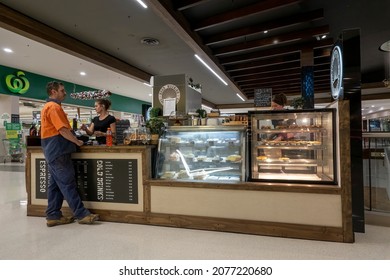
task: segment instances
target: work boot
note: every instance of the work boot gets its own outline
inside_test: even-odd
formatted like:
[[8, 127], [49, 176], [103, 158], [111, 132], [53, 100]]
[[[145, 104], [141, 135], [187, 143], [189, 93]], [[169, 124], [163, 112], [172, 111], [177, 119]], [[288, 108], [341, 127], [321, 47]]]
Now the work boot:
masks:
[[74, 217], [65, 217], [63, 216], [59, 219], [51, 220], [47, 220], [47, 225], [48, 227], [52, 227], [54, 226], [68, 224], [74, 222]]
[[90, 214], [88, 215], [83, 218], [78, 220], [78, 223], [81, 224], [93, 224], [95, 221], [99, 220], [99, 215], [97, 214]]

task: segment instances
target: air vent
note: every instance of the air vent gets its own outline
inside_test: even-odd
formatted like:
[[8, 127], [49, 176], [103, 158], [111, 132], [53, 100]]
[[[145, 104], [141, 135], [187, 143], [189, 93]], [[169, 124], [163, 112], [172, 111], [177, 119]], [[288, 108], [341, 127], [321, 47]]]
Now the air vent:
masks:
[[159, 45], [159, 40], [158, 40], [154, 38], [146, 37], [148, 38], [145, 38], [141, 39], [141, 43], [145, 45], [154, 46]]

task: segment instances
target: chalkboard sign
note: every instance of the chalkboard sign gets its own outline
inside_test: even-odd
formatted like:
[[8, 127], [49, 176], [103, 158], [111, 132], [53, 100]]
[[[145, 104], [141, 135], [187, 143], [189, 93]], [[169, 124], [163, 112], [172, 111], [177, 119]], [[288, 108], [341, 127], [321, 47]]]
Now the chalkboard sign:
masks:
[[255, 89], [254, 94], [254, 106], [257, 107], [271, 107], [272, 95], [272, 88], [264, 88], [260, 89]]
[[[105, 202], [126, 203], [138, 204], [138, 161], [135, 159], [73, 159], [75, 170], [78, 190], [83, 201]], [[47, 199], [47, 189], [49, 178], [48, 168], [45, 159], [36, 159], [36, 199]]]
[[123, 135], [124, 130], [128, 129], [130, 126], [130, 121], [128, 120], [121, 120], [117, 122], [116, 123], [116, 143], [119, 144], [123, 144], [124, 134]]

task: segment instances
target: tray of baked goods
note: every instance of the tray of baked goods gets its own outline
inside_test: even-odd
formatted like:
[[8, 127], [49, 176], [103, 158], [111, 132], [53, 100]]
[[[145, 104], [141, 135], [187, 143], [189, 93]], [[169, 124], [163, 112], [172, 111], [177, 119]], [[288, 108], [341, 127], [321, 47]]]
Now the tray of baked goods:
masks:
[[257, 129], [256, 132], [263, 133], [287, 132], [296, 133], [306, 133], [323, 132], [325, 129], [320, 125], [303, 125], [299, 126], [294, 124], [295, 125], [279, 125], [274, 128], [271, 127], [273, 126], [268, 126], [264, 125], [259, 128], [261, 129]]
[[259, 165], [279, 166], [284, 165], [289, 165], [287, 166], [295, 165], [312, 166], [316, 166], [320, 165], [319, 161], [314, 159], [293, 159], [285, 156], [277, 158], [269, 157], [263, 155], [261, 156], [257, 156], [256, 159]]
[[[240, 155], [232, 154], [234, 155], [225, 156], [227, 157], [217, 155], [212, 157], [208, 157], [204, 155], [200, 155], [196, 156], [192, 153], [183, 153], [182, 155], [185, 161], [190, 163], [191, 162], [197, 162], [202, 163], [200, 162], [209, 163], [235, 163], [237, 164], [242, 162], [242, 156]], [[177, 151], [172, 153], [169, 156], [169, 161], [174, 162], [181, 163], [182, 159], [179, 153]]]
[[317, 149], [321, 149], [322, 148], [321, 141], [317, 141], [299, 140], [281, 140], [277, 141], [273, 140], [262, 140], [258, 142], [256, 147], [259, 148], [270, 148], [274, 147], [283, 148], [289, 149], [288, 148], [294, 149], [299, 148]]

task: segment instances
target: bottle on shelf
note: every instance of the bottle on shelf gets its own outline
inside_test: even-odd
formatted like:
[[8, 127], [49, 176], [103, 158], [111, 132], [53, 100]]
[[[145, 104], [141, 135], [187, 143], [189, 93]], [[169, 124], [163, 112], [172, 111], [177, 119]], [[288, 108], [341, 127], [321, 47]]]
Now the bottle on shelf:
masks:
[[29, 131], [29, 135], [32, 136], [37, 136], [37, 131], [35, 123], [33, 123], [30, 128]]
[[113, 138], [111, 128], [108, 128], [106, 134], [106, 146], [112, 146], [113, 144]]

